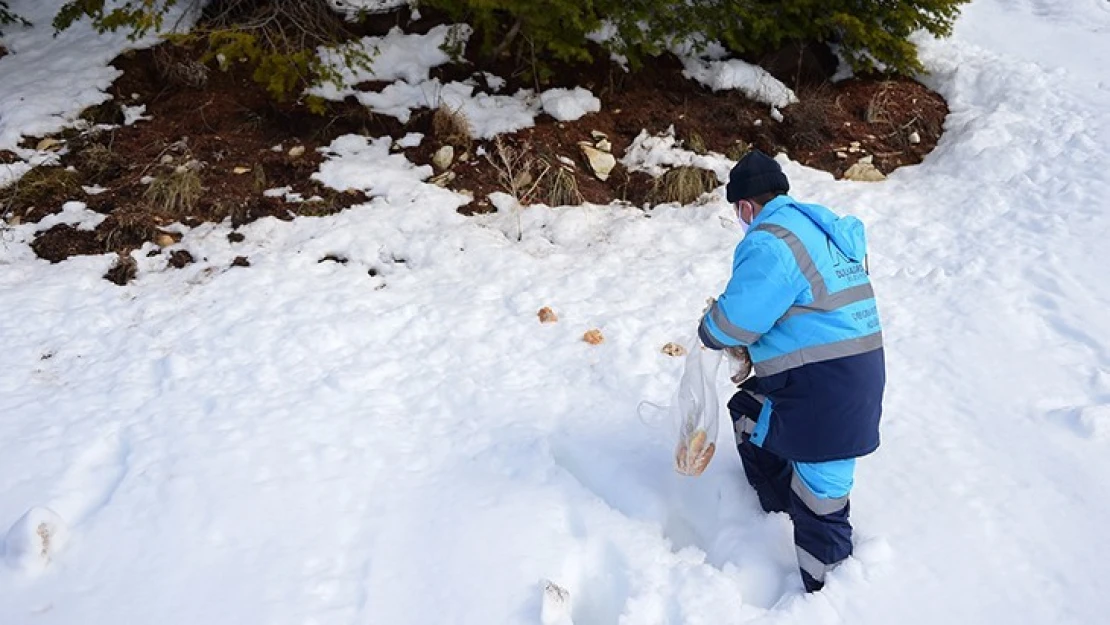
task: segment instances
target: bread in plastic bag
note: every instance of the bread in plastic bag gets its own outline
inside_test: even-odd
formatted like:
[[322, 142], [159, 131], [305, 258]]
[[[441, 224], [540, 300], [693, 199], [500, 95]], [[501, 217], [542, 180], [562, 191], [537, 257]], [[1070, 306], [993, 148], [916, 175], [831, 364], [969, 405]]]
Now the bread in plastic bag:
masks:
[[681, 474], [691, 476], [698, 476], [705, 470], [715, 453], [720, 409], [716, 389], [716, 377], [722, 358], [721, 352], [703, 348], [698, 340], [694, 340], [687, 351], [683, 373], [677, 390], [670, 405], [662, 406], [644, 401], [639, 406], [640, 417], [647, 423], [657, 423], [665, 417], [673, 423], [677, 442], [674, 454], [675, 470]]

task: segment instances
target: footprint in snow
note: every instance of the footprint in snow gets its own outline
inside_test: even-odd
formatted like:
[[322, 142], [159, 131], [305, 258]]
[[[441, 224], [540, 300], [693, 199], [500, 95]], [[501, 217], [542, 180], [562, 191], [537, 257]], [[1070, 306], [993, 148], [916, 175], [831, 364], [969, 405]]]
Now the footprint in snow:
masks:
[[[747, 604], [762, 608], [772, 608], [785, 596], [801, 589], [788, 519], [781, 515], [767, 516], [756, 510], [755, 496], [745, 497], [746, 488], [737, 457], [732, 465], [723, 455], [713, 460], [720, 466], [699, 478], [684, 477], [675, 473], [668, 456], [600, 441], [574, 439], [553, 446], [554, 461], [581, 486], [614, 510], [633, 520], [657, 524], [674, 552], [695, 548], [705, 553], [707, 563], [722, 570], [734, 569]], [[622, 596], [620, 584], [602, 593], [588, 590], [586, 598], [577, 596], [579, 585], [570, 584], [576, 622], [588, 617], [592, 622], [614, 622], [621, 612], [612, 597]], [[581, 585], [584, 589], [614, 583], [613, 573], [622, 570], [618, 557], [586, 558], [594, 563], [583, 570], [609, 571], [605, 577]], [[607, 618], [592, 618], [601, 613]]]
[[13, 524], [4, 537], [3, 560], [13, 569], [34, 573], [43, 570], [53, 562], [68, 540], [71, 531], [70, 523], [77, 527], [89, 519], [110, 502], [126, 475], [129, 449], [120, 432], [116, 430], [96, 440], [80, 453], [59, 484], [55, 494], [47, 505], [32, 508]]
[[1110, 440], [1110, 403], [1084, 406], [1075, 406], [1056, 409], [1049, 412], [1049, 417], [1072, 431], [1081, 438], [1096, 441], [1103, 441]]
[[36, 507], [31, 509], [10, 528], [5, 537], [3, 545], [3, 558], [6, 564], [13, 569], [33, 574], [41, 572], [47, 568], [55, 556], [65, 545], [69, 536], [69, 529], [64, 520], [51, 510], [47, 508]]
[[78, 456], [61, 481], [50, 507], [77, 525], [89, 519], [110, 502], [127, 473], [130, 448], [121, 431], [114, 429], [87, 446]]

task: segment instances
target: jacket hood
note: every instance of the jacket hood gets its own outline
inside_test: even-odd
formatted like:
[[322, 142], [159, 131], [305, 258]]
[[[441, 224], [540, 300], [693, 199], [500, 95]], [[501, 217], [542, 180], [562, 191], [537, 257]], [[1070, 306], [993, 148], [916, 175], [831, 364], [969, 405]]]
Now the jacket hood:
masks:
[[808, 204], [794, 203], [793, 206], [808, 217], [812, 221], [821, 228], [842, 253], [852, 261], [859, 262], [863, 260], [867, 253], [867, 249], [864, 223], [854, 216], [839, 216], [823, 206]]

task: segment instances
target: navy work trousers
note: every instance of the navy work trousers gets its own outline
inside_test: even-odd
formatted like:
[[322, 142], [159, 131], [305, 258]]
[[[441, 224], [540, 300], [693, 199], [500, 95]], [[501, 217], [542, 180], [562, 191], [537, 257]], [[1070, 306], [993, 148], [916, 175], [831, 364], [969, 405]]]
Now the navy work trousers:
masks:
[[739, 390], [728, 405], [737, 432], [738, 448], [746, 477], [756, 493], [763, 509], [767, 512], [783, 512], [789, 514], [794, 526], [794, 540], [801, 576], [807, 592], [819, 591], [824, 585], [826, 573], [852, 554], [852, 527], [849, 521], [849, 504], [847, 496], [833, 499], [818, 497], [795, 472], [795, 464], [754, 444], [749, 435], [762, 410], [762, 401], [748, 390]]

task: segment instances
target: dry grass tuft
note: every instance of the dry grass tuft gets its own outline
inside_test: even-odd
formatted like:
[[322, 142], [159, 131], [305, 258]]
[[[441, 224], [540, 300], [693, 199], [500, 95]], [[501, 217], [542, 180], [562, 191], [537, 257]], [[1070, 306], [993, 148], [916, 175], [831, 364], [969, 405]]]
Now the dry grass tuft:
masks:
[[440, 104], [432, 115], [432, 128], [434, 137], [442, 144], [451, 145], [464, 151], [469, 150], [473, 142], [473, 134], [467, 117], [461, 110], [452, 108], [445, 104]]
[[889, 81], [882, 84], [882, 85], [871, 98], [865, 111], [865, 120], [871, 124], [892, 124], [892, 117], [889, 110], [892, 98], [890, 94], [891, 84]]
[[103, 144], [99, 143], [93, 143], [76, 155], [78, 169], [83, 172], [90, 182], [99, 182], [112, 178], [119, 174], [123, 167], [124, 161], [119, 155]]
[[685, 143], [687, 149], [699, 155], [704, 155], [708, 153], [708, 149], [704, 139], [701, 135], [696, 132], [692, 132], [686, 140]]
[[201, 197], [203, 189], [200, 175], [196, 168], [183, 166], [156, 177], [150, 184], [144, 194], [145, 199], [150, 203], [151, 210], [172, 217], [182, 217], [194, 210]]
[[717, 188], [720, 184], [714, 172], [690, 166], [681, 166], [668, 171], [662, 176], [656, 179], [652, 193], [652, 203], [677, 203], [683, 205], [690, 204], [698, 200], [703, 194], [711, 192]]
[[11, 212], [17, 215], [25, 214], [32, 209], [36, 208], [53, 210], [57, 206], [66, 201], [83, 196], [80, 174], [57, 166], [41, 166], [33, 169], [13, 184], [0, 189], [0, 214]]
[[167, 42], [153, 49], [153, 57], [155, 70], [162, 81], [170, 85], [198, 89], [205, 87], [209, 79], [209, 69], [206, 65], [191, 57], [189, 49], [183, 46], [178, 46], [171, 42]]
[[824, 144], [834, 136], [833, 120], [838, 117], [834, 114], [839, 106], [832, 88], [825, 84], [802, 91], [798, 95], [799, 101], [783, 109], [784, 122], [797, 146], [805, 148], [816, 148]]
[[541, 193], [548, 206], [577, 206], [583, 203], [584, 199], [580, 191], [577, 178], [573, 169], [560, 162], [547, 165], [549, 173], [544, 178]]
[[98, 238], [105, 250], [128, 250], [140, 248], [145, 242], [152, 241], [159, 235], [158, 221], [153, 214], [137, 208], [121, 208], [115, 210], [97, 229]]
[[[522, 204], [530, 201], [540, 184], [552, 168], [541, 159], [537, 159], [531, 144], [527, 142], [516, 144], [497, 136], [485, 155], [487, 162], [497, 171], [499, 184], [503, 191], [511, 195]], [[535, 174], [539, 169], [539, 175]]]
[[733, 161], [739, 161], [752, 150], [752, 144], [742, 140], [738, 140], [725, 151], [726, 157]]

